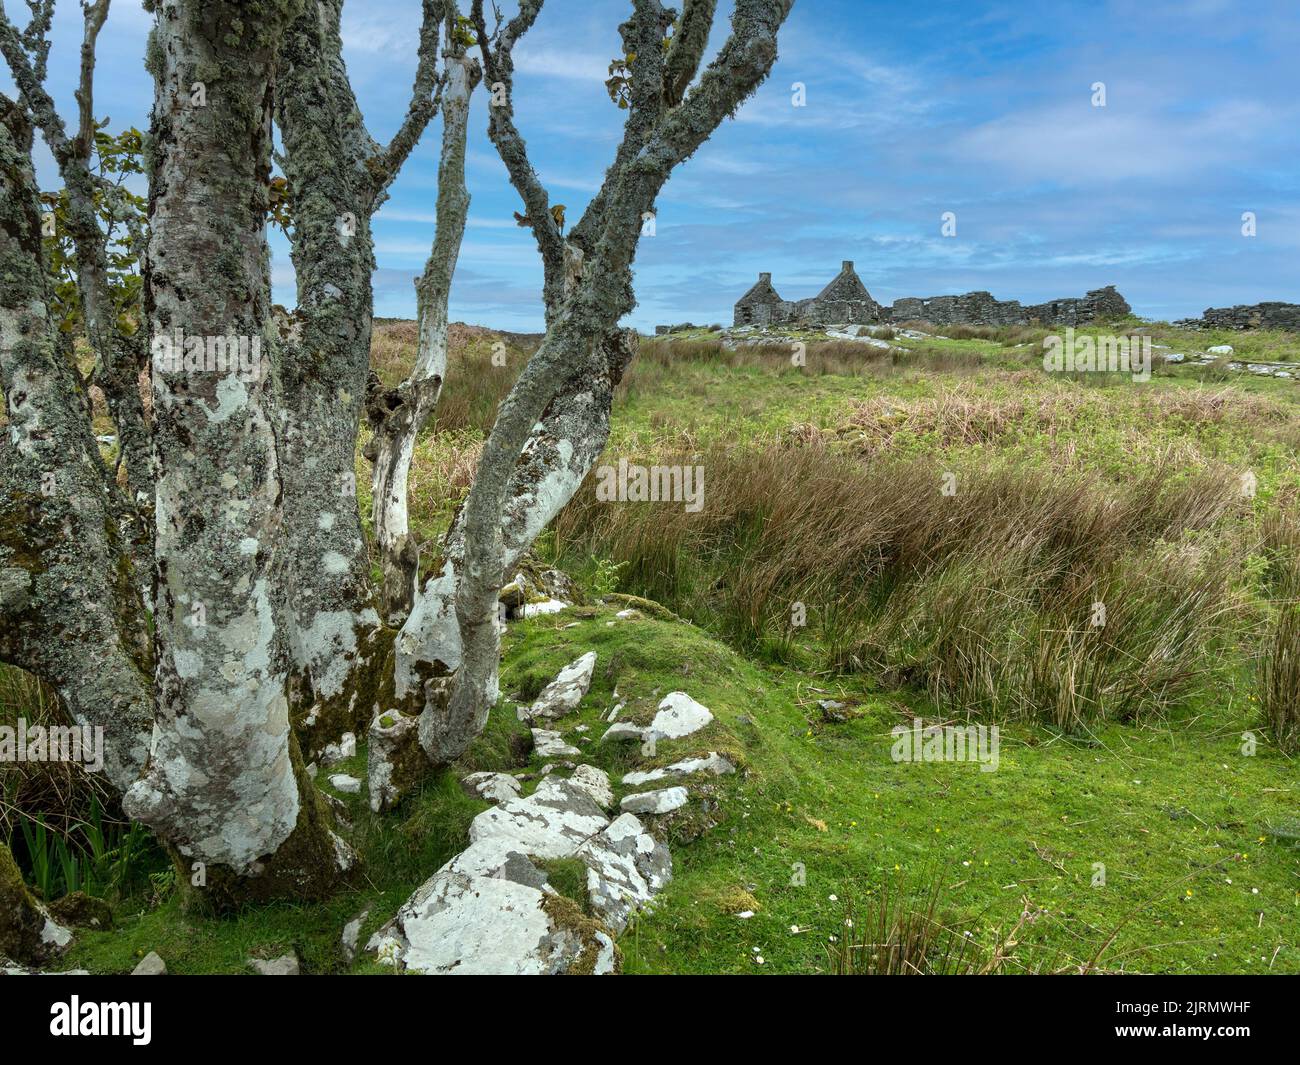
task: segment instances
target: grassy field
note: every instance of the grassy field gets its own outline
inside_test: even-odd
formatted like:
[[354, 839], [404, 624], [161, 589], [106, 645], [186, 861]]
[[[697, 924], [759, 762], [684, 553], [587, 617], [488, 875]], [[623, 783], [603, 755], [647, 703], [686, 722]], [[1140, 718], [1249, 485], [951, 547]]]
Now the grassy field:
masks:
[[[309, 972], [377, 971], [364, 956], [348, 964], [337, 942], [343, 923], [368, 908], [362, 942], [463, 842], [467, 822], [486, 805], [462, 794], [456, 780], [470, 769], [538, 770], [538, 759], [516, 756], [514, 708], [585, 650], [599, 655], [593, 687], [565, 731], [619, 782], [627, 752], [594, 742], [617, 687], [628, 720], [647, 720], [664, 692], [684, 689], [716, 714], [707, 731], [660, 746], [653, 764], [720, 750], [742, 771], [692, 788], [692, 804], [659, 822], [674, 855], [674, 881], [620, 939], [626, 972], [828, 972], [877, 899], [939, 897], [944, 923], [1005, 971], [1300, 973], [1300, 798], [1293, 728], [1300, 702], [1295, 594], [1300, 585], [1296, 381], [1231, 372], [1224, 363], [1157, 365], [1151, 382], [1104, 374], [1050, 375], [1041, 369], [1041, 330], [950, 330], [942, 337], [890, 337], [896, 351], [801, 333], [730, 349], [711, 332], [646, 344], [619, 390], [607, 460], [702, 465], [706, 506], [696, 515], [677, 504], [597, 503], [590, 480], [536, 550], [575, 575], [587, 605], [513, 626], [504, 641], [503, 700], [474, 752], [387, 817], [371, 816], [362, 797], [345, 796], [366, 876], [327, 906], [275, 906], [222, 922], [183, 914], [163, 874], [115, 893], [116, 930], [81, 935], [68, 965], [121, 972], [155, 949], [173, 972], [246, 971], [246, 957], [297, 950]], [[419, 448], [412, 480], [412, 523], [431, 542], [466, 489], [491, 415], [536, 339], [506, 336], [507, 366], [491, 364], [495, 333], [458, 331], [443, 406]], [[995, 773], [968, 762], [895, 762], [893, 728], [915, 721], [998, 724], [1002, 746]], [[1160, 350], [1193, 353], [1226, 342], [1247, 358], [1300, 362], [1300, 337], [1192, 332], [1148, 326]], [[410, 323], [384, 323], [376, 330], [376, 365], [393, 380], [413, 353]], [[611, 592], [650, 597], [637, 618], [617, 620]], [[804, 366], [790, 362], [792, 343], [806, 344]], [[1105, 625], [1090, 622], [1097, 601], [1107, 604]], [[365, 751], [343, 769], [364, 776]]]

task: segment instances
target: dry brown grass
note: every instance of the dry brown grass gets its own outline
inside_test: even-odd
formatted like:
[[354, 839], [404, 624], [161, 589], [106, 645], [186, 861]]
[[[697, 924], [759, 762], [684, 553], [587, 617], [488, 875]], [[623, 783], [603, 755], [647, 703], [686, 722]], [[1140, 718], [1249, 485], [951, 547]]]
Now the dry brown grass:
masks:
[[[1067, 728], [1096, 717], [1128, 718], [1163, 711], [1189, 691], [1198, 677], [1214, 665], [1237, 608], [1231, 577], [1239, 570], [1247, 539], [1230, 530], [1247, 512], [1236, 471], [1218, 466], [1189, 473], [1176, 466], [1150, 466], [1121, 485], [1068, 465], [990, 462], [957, 469], [957, 494], [941, 494], [943, 470], [933, 460], [892, 457], [858, 461], [823, 447], [717, 447], [695, 455], [658, 456], [653, 462], [703, 465], [706, 506], [695, 515], [678, 505], [597, 502], [588, 485], [556, 522], [559, 541], [626, 565], [623, 583], [745, 645], [795, 657], [811, 634], [829, 668], [871, 671], [899, 684], [923, 687], [942, 705], [968, 711], [1043, 717]], [[794, 603], [807, 606], [808, 634], [789, 624]], [[1106, 606], [1105, 625], [1092, 624], [1097, 602]], [[1224, 534], [1214, 541], [1196, 534], [1212, 528]]]

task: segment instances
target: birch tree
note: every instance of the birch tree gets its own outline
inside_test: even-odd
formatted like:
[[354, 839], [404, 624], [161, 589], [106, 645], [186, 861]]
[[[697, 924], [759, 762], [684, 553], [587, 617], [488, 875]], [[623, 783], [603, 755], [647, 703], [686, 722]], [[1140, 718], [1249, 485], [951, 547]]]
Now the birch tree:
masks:
[[486, 85], [492, 96], [488, 133], [522, 202], [542, 259], [547, 325], [545, 337], [502, 405], [482, 453], [471, 489], [447, 539], [443, 568], [426, 584], [423, 600], [404, 628], [398, 654], [411, 648], [444, 675], [426, 685], [428, 698], [420, 722], [420, 741], [435, 765], [458, 757], [483, 728], [495, 698], [499, 645], [496, 601], [506, 574], [575, 491], [607, 442], [612, 393], [635, 349], [635, 335], [618, 331], [618, 323], [634, 306], [631, 268], [644, 222], [668, 178], [766, 78], [777, 56], [777, 34], [794, 0], [736, 0], [727, 42], [700, 74], [716, 9], [715, 0], [687, 0], [680, 16], [656, 0], [632, 0], [632, 16], [619, 27], [624, 54], [616, 93], [628, 112], [622, 138], [601, 188], [567, 238], [514, 119], [514, 49], [540, 16], [544, 0], [520, 0], [516, 13], [489, 29], [482, 0], [473, 0], [472, 13]]

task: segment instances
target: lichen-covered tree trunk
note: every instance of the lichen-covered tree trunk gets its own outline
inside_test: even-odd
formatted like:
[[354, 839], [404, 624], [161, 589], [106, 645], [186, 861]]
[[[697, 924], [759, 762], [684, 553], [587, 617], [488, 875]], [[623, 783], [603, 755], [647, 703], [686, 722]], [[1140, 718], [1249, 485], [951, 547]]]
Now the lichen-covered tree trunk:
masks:
[[0, 10], [0, 47], [35, 126], [42, 132], [64, 182], [67, 205], [65, 222], [74, 246], [77, 287], [87, 341], [98, 363], [96, 379], [101, 386], [111, 415], [118, 428], [120, 453], [124, 461], [129, 506], [121, 507], [124, 529], [131, 541], [132, 559], [143, 576], [152, 565], [151, 525], [153, 508], [151, 454], [148, 425], [140, 392], [140, 376], [146, 366], [145, 331], [121, 329], [109, 284], [107, 236], [101, 228], [95, 201], [97, 192], [109, 198], [118, 190], [99, 182], [90, 167], [96, 126], [94, 118], [95, 43], [109, 11], [109, 0], [83, 4], [84, 30], [78, 99], [80, 118], [76, 132], [70, 136], [44, 83], [44, 56], [34, 65], [31, 53], [42, 54], [38, 43], [49, 26], [36, 22], [42, 33], [25, 39]]
[[356, 491], [356, 445], [367, 378], [371, 337], [373, 253], [370, 226], [376, 179], [364, 163], [379, 150], [364, 129], [341, 61], [340, 4], [334, 0], [311, 0], [291, 25], [277, 56], [276, 113], [284, 144], [283, 167], [293, 195], [292, 255], [299, 303], [280, 328], [280, 383], [284, 405], [276, 427], [280, 443], [285, 518], [283, 583], [298, 734], [314, 749], [368, 723], [373, 707], [373, 683], [380, 666], [382, 645]]
[[[692, 89], [716, 6], [708, 1], [688, 3], [677, 35], [668, 37], [675, 15], [657, 0], [633, 0], [633, 15], [620, 27], [628, 68], [625, 133], [600, 190], [566, 241], [513, 118], [513, 47], [539, 16], [544, 0], [521, 0], [517, 14], [493, 34], [487, 31], [483, 0], [474, 0], [472, 11], [488, 83], [504, 88], [504, 102], [490, 110], [489, 133], [525, 206], [544, 265], [548, 333], [501, 406], [460, 517], [459, 556], [454, 574], [447, 571], [425, 591], [444, 598], [454, 589], [459, 665], [450, 684], [431, 685], [420, 731], [421, 742], [435, 764], [457, 757], [485, 725], [498, 664], [496, 600], [509, 560], [530, 544], [544, 521], [570, 498], [606, 440], [611, 390], [600, 379], [617, 381], [625, 364], [615, 327], [635, 305], [630, 272], [644, 220], [674, 167], [690, 156], [767, 76], [776, 58], [776, 36], [794, 0], [736, 0], [730, 38]], [[439, 599], [417, 611], [426, 634], [438, 635], [448, 618], [447, 603]]]
[[407, 114], [389, 144], [379, 145], [367, 130], [347, 75], [340, 32], [341, 0], [309, 0], [281, 45], [277, 63], [276, 114], [284, 142], [283, 166], [293, 196], [292, 253], [299, 293], [298, 308], [285, 320], [281, 383], [286, 409], [279, 426], [286, 498], [288, 552], [283, 593], [289, 605], [291, 669], [296, 697], [295, 728], [313, 752], [348, 729], [364, 728], [377, 709], [390, 709], [392, 632], [377, 614], [355, 488], [356, 443], [368, 376], [373, 301], [371, 279], [374, 268], [371, 217], [437, 108], [439, 25], [450, 16], [446, 0], [423, 0], [417, 69]]
[[201, 868], [214, 905], [275, 896], [318, 897], [330, 891], [352, 855], [330, 830], [322, 801], [304, 773], [289, 719], [289, 652], [278, 597], [283, 577], [285, 518], [271, 363], [273, 351], [266, 224], [269, 191], [271, 79], [277, 47], [300, 3], [262, 5], [196, 0], [163, 0], [147, 53], [156, 88], [150, 146], [150, 232], [145, 274], [146, 312], [153, 338], [185, 338], [181, 362], [155, 359], [153, 381], [157, 477], [156, 712], [154, 742], [146, 775], [129, 790], [124, 807]]
[[72, 939], [71, 933], [54, 921], [44, 907], [34, 899], [25, 884], [8, 846], [0, 842], [0, 957], [27, 964], [39, 964], [47, 961], [68, 946]]
[[49, 293], [42, 252], [39, 199], [30, 156], [32, 131], [18, 107], [5, 103], [0, 118], [0, 374], [9, 425], [0, 447], [0, 660], [17, 665], [47, 681], [74, 722], [104, 729], [105, 774], [118, 790], [128, 787], [145, 763], [152, 724], [147, 626], [118, 522], [125, 504], [100, 458], [88, 415], [89, 402], [58, 332], [48, 317]]
[[414, 604], [419, 557], [417, 548], [410, 535], [407, 504], [409, 472], [418, 436], [437, 402], [447, 365], [448, 308], [450, 292], [471, 198], [465, 183], [465, 159], [470, 97], [479, 79], [479, 65], [462, 54], [449, 57], [441, 109], [443, 124], [436, 215], [436, 234], [431, 254], [417, 283], [418, 344], [416, 362], [410, 375], [396, 389], [378, 392], [370, 399], [371, 419], [375, 434], [370, 447], [374, 462], [372, 478], [373, 526], [383, 574], [382, 604], [386, 621], [394, 626], [404, 623]]

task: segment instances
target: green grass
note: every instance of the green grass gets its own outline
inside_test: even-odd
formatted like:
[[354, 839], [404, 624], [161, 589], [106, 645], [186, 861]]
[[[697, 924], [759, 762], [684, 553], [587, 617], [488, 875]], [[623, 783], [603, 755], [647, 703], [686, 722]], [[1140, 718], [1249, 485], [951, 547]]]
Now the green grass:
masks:
[[[247, 972], [247, 958], [298, 951], [306, 972], [386, 972], [363, 955], [347, 966], [338, 941], [344, 924], [368, 907], [361, 944], [464, 842], [470, 819], [487, 805], [462, 793], [457, 778], [474, 769], [539, 770], [538, 759], [517, 765], [511, 740], [522, 732], [511, 696], [528, 699], [562, 667], [589, 649], [599, 654], [591, 691], [563, 728], [588, 761], [609, 771], [619, 799], [623, 772], [717, 750], [741, 768], [735, 776], [690, 780], [692, 803], [656, 825], [673, 847], [674, 879], [620, 939], [626, 971], [641, 973], [833, 972], [850, 899], [858, 913], [903, 881], [923, 903], [928, 883], [943, 889], [943, 909], [988, 950], [1021, 924], [1009, 971], [1087, 961], [1114, 937], [1096, 963], [1110, 972], [1300, 973], [1300, 848], [1296, 840], [1297, 764], [1264, 736], [1249, 647], [1238, 649], [1163, 713], [1137, 723], [1094, 722], [1068, 736], [1030, 720], [1002, 721], [1000, 768], [984, 773], [974, 764], [893, 762], [891, 728], [920, 715], [929, 723], [952, 714], [913, 686], [889, 686], [874, 672], [836, 675], [815, 652], [782, 667], [763, 647], [744, 653], [718, 638], [716, 619], [701, 611], [697, 625], [655, 610], [636, 622], [615, 621], [613, 603], [511, 625], [503, 646], [502, 699], [475, 750], [387, 816], [370, 815], [365, 796], [344, 796], [364, 874], [327, 904], [270, 906], [222, 920], [183, 913], [176, 893], [155, 901], [139, 892], [117, 903], [114, 931], [81, 933], [62, 966], [123, 973], [152, 949], [176, 972]], [[1111, 377], [1059, 380], [1043, 374], [1037, 349], [1011, 347], [999, 339], [892, 341], [908, 354], [817, 366], [813, 335], [808, 367], [752, 353], [723, 358], [639, 359], [619, 391], [609, 455], [711, 447], [820, 446], [849, 457], [877, 454], [978, 468], [995, 461], [1046, 470], [1065, 458], [1116, 486], [1161, 457], [1183, 470], [1251, 470], [1258, 478], [1257, 497], [1235, 520], [1237, 530], [1300, 490], [1295, 383], [1187, 366], [1161, 368], [1146, 386]], [[463, 491], [492, 404], [465, 394], [455, 430], [425, 434], [413, 470], [412, 523], [426, 541], [436, 537]], [[665, 693], [684, 689], [716, 714], [707, 731], [664, 744], [644, 763], [635, 749], [598, 743], [616, 690], [627, 704], [619, 719], [646, 722]], [[1300, 359], [1300, 342], [1284, 334], [1193, 334], [1156, 324], [1155, 341], [1188, 352], [1227, 342], [1246, 358]], [[611, 564], [550, 533], [538, 547], [544, 559], [562, 558], [589, 594], [610, 589]], [[560, 891], [581, 898], [580, 870], [562, 861], [549, 870]], [[1240, 594], [1262, 597], [1257, 564], [1249, 559]], [[365, 750], [354, 761], [322, 769], [318, 781], [340, 770], [364, 778]], [[828, 697], [850, 705], [842, 720], [827, 720], [816, 703]], [[1247, 730], [1260, 739], [1253, 757], [1241, 753]], [[1105, 886], [1092, 886], [1098, 862], [1105, 865]], [[622, 591], [645, 590], [622, 575]]]
[[[708, 782], [716, 811], [692, 813], [670, 829], [676, 873], [650, 916], [642, 916], [620, 941], [629, 972], [745, 972], [759, 969], [751, 948], [758, 947], [768, 972], [825, 971], [830, 936], [839, 934], [847, 897], [865, 898], [902, 875], [941, 877], [947, 903], [988, 945], [1015, 925], [1026, 901], [1046, 912], [1022, 937], [1021, 961], [1089, 958], [1132, 910], [1136, 911], [1101, 958], [1101, 968], [1147, 972], [1264, 972], [1300, 972], [1300, 848], [1268, 833], [1295, 816], [1294, 764], [1264, 745], [1250, 758], [1240, 753], [1242, 731], [1258, 728], [1257, 713], [1243, 689], [1227, 687], [1163, 728], [1105, 727], [1083, 743], [1022, 724], [1003, 729], [1000, 768], [990, 774], [969, 763], [894, 763], [890, 728], [917, 713], [932, 721], [935, 710], [918, 697], [778, 671], [747, 661], [692, 625], [648, 619], [609, 626], [606, 612], [566, 631], [564, 615], [523, 624], [511, 634], [504, 684], [529, 671], [555, 672], [584, 649], [599, 655], [591, 691], [573, 722], [591, 726], [584, 738], [600, 736], [599, 714], [611, 707], [614, 686], [630, 704], [619, 718], [645, 720], [658, 696], [679, 687], [712, 708], [717, 719], [708, 732], [660, 747], [654, 765], [717, 748], [742, 762], [744, 773]], [[837, 725], [823, 722], [817, 687], [854, 706], [861, 714]], [[627, 757], [586, 740], [587, 760], [617, 772]], [[759, 904], [754, 918], [738, 919], [731, 902], [746, 891]], [[1091, 887], [1096, 862], [1106, 865], [1106, 886]], [[806, 885], [791, 886], [794, 863], [803, 863]], [[701, 816], [717, 824], [697, 835]]]

